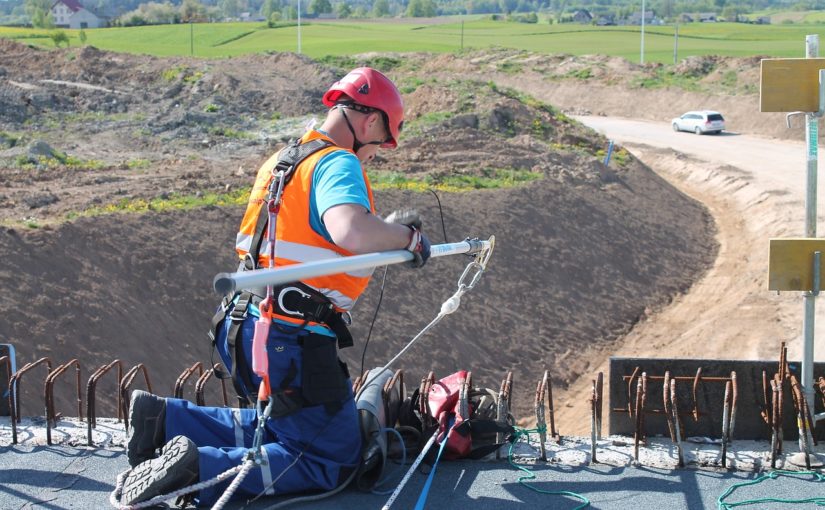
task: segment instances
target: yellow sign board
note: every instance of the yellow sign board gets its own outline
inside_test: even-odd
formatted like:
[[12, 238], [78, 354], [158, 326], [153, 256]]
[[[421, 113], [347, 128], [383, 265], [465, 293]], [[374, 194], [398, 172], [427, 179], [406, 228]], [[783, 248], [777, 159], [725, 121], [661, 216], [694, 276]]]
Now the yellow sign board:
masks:
[[818, 251], [822, 254], [820, 260], [820, 286], [819, 290], [823, 290], [823, 283], [825, 283], [825, 268], [823, 264], [825, 260], [825, 238], [791, 238], [787, 239], [770, 239], [769, 269], [769, 281], [768, 286], [769, 290], [786, 291], [813, 291], [813, 283], [814, 252]]
[[797, 59], [762, 59], [761, 64], [760, 105], [760, 112], [790, 112], [794, 111], [815, 112], [819, 110], [819, 69], [825, 69], [825, 58]]

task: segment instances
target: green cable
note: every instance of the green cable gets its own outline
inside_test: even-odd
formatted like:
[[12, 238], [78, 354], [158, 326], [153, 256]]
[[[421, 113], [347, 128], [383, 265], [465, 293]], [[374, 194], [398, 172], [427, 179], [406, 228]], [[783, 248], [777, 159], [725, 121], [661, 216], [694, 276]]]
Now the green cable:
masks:
[[535, 479], [536, 475], [528, 468], [516, 464], [513, 459], [513, 448], [521, 436], [526, 438], [529, 445], [529, 433], [541, 433], [546, 431], [546, 427], [543, 426], [535, 429], [525, 429], [515, 428], [515, 439], [510, 445], [508, 455], [508, 460], [510, 465], [528, 474], [521, 476], [517, 479], [518, 483], [529, 489], [541, 494], [554, 495], [560, 495], [569, 496], [580, 500], [584, 503], [573, 510], [579, 510], [590, 506], [590, 501], [585, 497], [576, 493], [568, 491], [547, 491], [526, 483], [527, 480]]
[[813, 503], [819, 506], [825, 506], [825, 497], [817, 497], [805, 499], [789, 499], [765, 498], [735, 502], [724, 502], [723, 500], [732, 494], [738, 488], [757, 484], [769, 479], [776, 479], [781, 475], [785, 475], [793, 477], [812, 475], [816, 478], [814, 481], [825, 482], [825, 476], [815, 471], [798, 471], [776, 470], [764, 475], [752, 481], [735, 484], [727, 489], [717, 500], [718, 510], [728, 510], [734, 507], [770, 502], [773, 503], [798, 504]]

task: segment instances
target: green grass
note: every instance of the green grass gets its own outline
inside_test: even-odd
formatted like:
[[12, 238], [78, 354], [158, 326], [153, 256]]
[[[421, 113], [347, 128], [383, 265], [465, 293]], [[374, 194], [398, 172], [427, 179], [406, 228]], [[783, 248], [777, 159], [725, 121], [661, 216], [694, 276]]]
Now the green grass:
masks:
[[428, 175], [423, 178], [416, 178], [397, 172], [387, 172], [369, 171], [369, 177], [371, 185], [375, 190], [394, 189], [403, 189], [422, 192], [431, 189], [452, 192], [463, 192], [472, 190], [510, 188], [526, 184], [542, 178], [542, 173], [529, 170], [507, 168], [503, 169], [491, 168], [481, 169], [481, 175], [472, 175], [456, 174], [440, 176], [436, 175]]
[[[304, 24], [302, 28], [302, 52], [313, 58], [339, 57], [328, 62], [348, 67], [354, 54], [374, 52], [456, 52], [461, 46], [461, 23], [446, 17], [442, 24], [420, 25], [413, 20], [395, 20], [391, 22], [348, 21]], [[640, 56], [640, 27], [598, 27], [579, 25], [526, 24], [468, 17], [464, 25], [464, 48], [488, 48], [494, 46], [544, 53], [600, 54], [624, 57], [637, 62]], [[727, 23], [693, 23], [679, 25], [679, 58], [694, 55], [705, 55], [803, 57], [806, 34], [825, 33], [825, 13], [811, 13], [805, 18], [818, 23], [802, 25], [758, 25]], [[204, 57], [224, 57], [250, 53], [297, 51], [297, 26], [269, 28], [264, 24], [244, 23], [217, 23], [213, 24], [195, 24], [192, 28], [193, 55]], [[190, 55], [190, 26], [182, 24], [141, 27], [87, 29], [87, 44], [108, 50], [155, 55]], [[647, 26], [645, 38], [645, 62], [673, 62], [674, 26]], [[47, 31], [0, 26], [0, 37], [14, 38], [49, 48], [53, 47]], [[382, 57], [373, 64], [386, 70], [403, 64], [403, 59], [396, 57]], [[65, 30], [72, 46], [79, 46], [79, 31]], [[504, 64], [505, 71], [516, 72], [517, 64]]]
[[159, 212], [175, 210], [187, 210], [207, 206], [229, 206], [246, 204], [251, 188], [245, 187], [226, 193], [204, 193], [199, 195], [175, 194], [151, 199], [125, 198], [117, 202], [98, 207], [94, 207], [80, 211], [67, 213], [66, 219], [71, 220], [81, 217], [98, 216], [107, 214], [124, 213], [132, 213]]

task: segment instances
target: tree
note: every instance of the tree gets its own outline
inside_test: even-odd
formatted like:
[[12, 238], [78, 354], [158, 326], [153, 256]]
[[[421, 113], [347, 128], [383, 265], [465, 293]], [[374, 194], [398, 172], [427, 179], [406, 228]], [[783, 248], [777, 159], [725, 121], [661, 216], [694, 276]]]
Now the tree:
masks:
[[323, 13], [328, 13], [332, 12], [332, 8], [331, 4], [329, 0], [311, 0], [308, 9], [308, 14], [316, 16]]
[[86, 45], [85, 44], [87, 40], [87, 35], [84, 29], [81, 29], [79, 32], [79, 38], [82, 45]]
[[205, 7], [197, 0], [184, 0], [180, 7], [180, 17], [182, 22], [192, 22], [204, 20], [206, 11]]
[[518, 4], [518, 0], [499, 0], [499, 4], [502, 12], [507, 14], [511, 13], [516, 10]]
[[372, 11], [372, 15], [377, 18], [387, 16], [389, 13], [389, 5], [388, 0], [375, 0]]
[[38, 28], [50, 28], [54, 27], [54, 23], [53, 16], [51, 12], [52, 0], [24, 0], [25, 10], [31, 21], [33, 27]]
[[407, 7], [406, 15], [409, 17], [432, 17], [436, 15], [436, 8], [433, 0], [410, 0], [410, 1]]
[[342, 2], [338, 4], [336, 11], [338, 18], [348, 18], [352, 15], [352, 11], [348, 3]]
[[61, 43], [64, 43], [68, 48], [69, 44], [69, 39], [66, 33], [62, 30], [58, 30], [53, 32], [48, 35], [53, 41], [55, 47], [59, 47]]
[[273, 13], [277, 12], [280, 13], [282, 5], [280, 0], [264, 0], [261, 6], [260, 11], [261, 16], [268, 20], [270, 20]]
[[240, 11], [240, 5], [239, 0], [219, 0], [219, 7], [225, 17], [230, 18], [238, 18]]

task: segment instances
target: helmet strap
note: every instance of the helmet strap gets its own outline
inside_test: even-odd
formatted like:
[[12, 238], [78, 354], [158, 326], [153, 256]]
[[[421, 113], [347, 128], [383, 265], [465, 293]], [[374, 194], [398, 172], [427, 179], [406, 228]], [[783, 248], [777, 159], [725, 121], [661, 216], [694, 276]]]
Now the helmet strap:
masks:
[[358, 138], [352, 125], [345, 111], [348, 107], [347, 104], [342, 103], [335, 106], [340, 107], [342, 115], [343, 116], [347, 126], [351, 133], [353, 137], [353, 145], [352, 149], [354, 153], [357, 153], [360, 149], [366, 145], [382, 145], [385, 141], [377, 141], [361, 142]]

